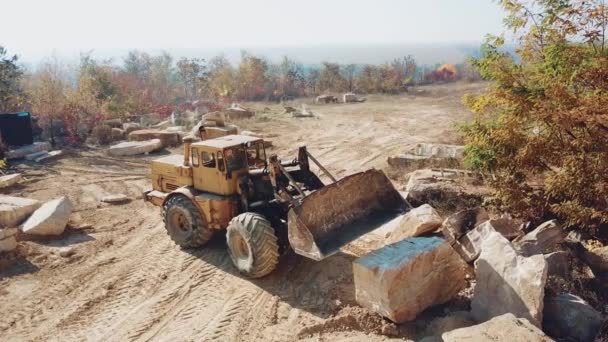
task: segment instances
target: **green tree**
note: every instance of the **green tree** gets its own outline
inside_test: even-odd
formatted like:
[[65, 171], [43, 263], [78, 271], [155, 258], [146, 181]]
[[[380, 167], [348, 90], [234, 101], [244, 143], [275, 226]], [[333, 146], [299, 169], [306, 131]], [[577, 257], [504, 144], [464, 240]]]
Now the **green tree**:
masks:
[[25, 93], [20, 84], [23, 74], [23, 70], [17, 65], [18, 57], [15, 55], [11, 56], [7, 55], [6, 49], [2, 46], [0, 46], [0, 112], [9, 112], [21, 110], [25, 100]]
[[493, 81], [487, 93], [477, 97], [467, 96], [464, 101], [476, 114], [474, 121], [462, 128], [467, 142], [466, 161], [470, 166], [493, 173], [496, 204], [504, 209], [530, 219], [556, 217], [564, 220], [569, 226], [596, 229], [608, 225], [608, 202], [606, 198], [608, 187], [608, 56], [605, 37], [608, 20], [608, 9], [603, 1], [578, 1], [546, 0], [540, 1], [504, 0], [500, 2], [507, 13], [505, 24], [516, 33], [520, 40], [517, 60], [502, 50], [503, 39], [491, 36], [483, 47], [484, 56], [474, 62], [484, 78]]
[[194, 100], [200, 96], [200, 90], [206, 88], [207, 78], [205, 61], [202, 59], [192, 58], [194, 59], [181, 58], [177, 63], [177, 72], [179, 79], [182, 83], [186, 99], [191, 101]]
[[341, 73], [341, 66], [336, 63], [323, 62], [323, 66], [320, 74], [319, 83], [319, 87], [321, 91], [341, 91], [345, 89], [346, 82]]

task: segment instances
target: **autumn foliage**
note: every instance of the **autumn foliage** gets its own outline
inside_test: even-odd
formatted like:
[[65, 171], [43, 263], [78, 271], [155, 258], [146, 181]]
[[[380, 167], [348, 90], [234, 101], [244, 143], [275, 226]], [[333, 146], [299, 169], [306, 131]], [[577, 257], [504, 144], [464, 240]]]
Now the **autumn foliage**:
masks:
[[608, 9], [602, 1], [566, 1], [550, 0], [536, 1], [502, 0], [501, 4], [508, 14], [505, 21], [521, 40], [517, 58], [501, 51], [502, 38], [490, 37], [484, 47], [484, 56], [474, 62], [484, 78], [494, 81], [484, 95], [465, 98], [465, 102], [476, 114], [475, 120], [462, 128], [467, 142], [466, 159], [470, 166], [491, 173], [495, 190], [494, 203], [502, 209], [526, 218], [535, 220], [551, 217], [561, 218], [571, 227], [596, 231], [608, 225], [608, 106], [608, 50], [604, 39], [608, 22]]

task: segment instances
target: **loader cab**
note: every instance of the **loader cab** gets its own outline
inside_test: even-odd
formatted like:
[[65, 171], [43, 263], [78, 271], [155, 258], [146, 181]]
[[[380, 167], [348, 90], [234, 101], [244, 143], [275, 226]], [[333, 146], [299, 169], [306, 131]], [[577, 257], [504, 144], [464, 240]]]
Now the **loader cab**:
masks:
[[200, 142], [192, 144], [190, 148], [190, 161], [192, 169], [193, 181], [193, 186], [198, 190], [220, 195], [233, 195], [237, 193], [240, 177], [248, 173], [250, 166], [254, 168], [265, 165], [265, 155], [263, 143], [261, 139], [253, 137], [237, 135], [230, 135]]

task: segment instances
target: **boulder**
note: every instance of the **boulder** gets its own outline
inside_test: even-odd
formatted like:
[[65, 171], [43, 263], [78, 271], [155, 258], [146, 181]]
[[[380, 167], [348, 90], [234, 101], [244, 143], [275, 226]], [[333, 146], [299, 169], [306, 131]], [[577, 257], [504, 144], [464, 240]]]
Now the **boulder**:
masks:
[[347, 93], [343, 94], [343, 102], [346, 103], [353, 103], [358, 102], [357, 99], [358, 101], [357, 95], [353, 93]]
[[483, 240], [479, 257], [475, 262], [475, 272], [477, 281], [474, 291], [471, 306], [473, 317], [478, 321], [484, 321], [506, 313], [511, 313], [518, 317], [526, 318], [533, 324], [540, 328], [542, 321], [544, 290], [547, 277], [547, 263], [542, 255], [536, 255], [529, 257], [525, 257], [518, 255], [515, 249], [507, 239], [497, 232], [490, 232]]
[[144, 130], [138, 130], [131, 132], [128, 136], [128, 141], [147, 141], [157, 139], [161, 141], [162, 147], [168, 147], [177, 146], [181, 144], [181, 138], [179, 134], [175, 132], [168, 132], [157, 130], [153, 130], [148, 129]]
[[[521, 235], [520, 224], [516, 221], [504, 218], [492, 219], [483, 222], [456, 240], [450, 239], [452, 245], [455, 249], [467, 262], [471, 263], [478, 257], [481, 252], [481, 245], [485, 237], [490, 232], [498, 232], [506, 238], [510, 240]], [[442, 231], [449, 238], [460, 234], [463, 228], [459, 228], [458, 232], [455, 231], [454, 219], [443, 226]]]
[[461, 259], [444, 239], [439, 237], [414, 237], [386, 246], [360, 258], [356, 259], [353, 263], [353, 273], [356, 299], [359, 304], [388, 318], [395, 322], [403, 322], [415, 319], [418, 314], [429, 307], [444, 303], [455, 297], [465, 285], [465, 266]]
[[575, 341], [592, 341], [602, 326], [603, 320], [601, 313], [596, 310], [581, 298], [571, 294], [562, 294], [555, 296], [546, 296], [544, 304], [544, 311], [543, 326], [548, 334], [557, 338]]
[[5, 229], [0, 229], [0, 253], [3, 252], [8, 252], [13, 250], [17, 247], [17, 243], [16, 239], [17, 229], [15, 228], [3, 228]]
[[446, 239], [462, 258], [469, 263], [474, 261], [478, 257], [480, 249], [479, 245], [481, 241], [481, 236], [483, 232], [481, 228], [476, 230], [475, 227], [490, 219], [485, 209], [478, 207], [479, 208], [468, 209], [457, 212], [446, 219], [441, 226], [442, 233]]
[[603, 272], [608, 272], [608, 245], [603, 247], [596, 248], [586, 251], [584, 254], [585, 260], [594, 272], [602, 273]]
[[41, 206], [41, 203], [37, 200], [25, 198], [0, 195], [0, 227], [7, 227], [11, 228], [17, 226], [27, 218], [32, 213]]
[[[129, 156], [148, 153], [155, 151], [164, 147], [160, 139], [153, 139], [146, 141], [136, 141], [124, 142], [111, 146], [108, 150], [108, 154], [115, 156]], [[137, 131], [132, 133], [139, 132]]]
[[415, 203], [427, 203], [429, 195], [436, 195], [435, 197], [442, 195], [443, 199], [452, 197], [459, 198], [464, 191], [462, 184], [466, 179], [471, 177], [472, 173], [468, 171], [460, 170], [444, 170], [422, 169], [414, 171], [409, 174], [409, 179], [405, 191], [408, 192], [408, 200]]
[[129, 122], [123, 124], [122, 128], [124, 131], [126, 135], [134, 131], [142, 129], [140, 124], [131, 122]]
[[523, 318], [519, 318], [509, 313], [491, 319], [485, 322], [480, 324], [454, 330], [441, 335], [441, 340], [445, 342], [463, 342], [467, 341], [484, 342], [494, 342], [498, 341], [513, 342], [547, 342], [553, 340], [545, 335], [542, 330], [533, 325], [527, 320]]
[[58, 235], [62, 234], [72, 212], [72, 202], [66, 197], [64, 196], [45, 203], [30, 216], [21, 227], [21, 229], [24, 233], [34, 235]]
[[96, 126], [92, 129], [91, 136], [92, 137], [94, 142], [101, 145], [106, 145], [112, 142], [113, 141], [112, 136], [113, 138], [112, 131], [112, 127], [107, 125], [102, 124]]
[[249, 109], [242, 106], [236, 103], [233, 103], [226, 111], [226, 117], [230, 120], [244, 119], [254, 117], [255, 113]]
[[23, 179], [22, 175], [19, 173], [15, 173], [17, 174], [13, 174], [2, 176], [0, 176], [0, 188], [6, 188], [21, 182]]
[[204, 131], [199, 129], [200, 139], [205, 140], [212, 139], [229, 135], [233, 135], [238, 133], [238, 128], [233, 125], [228, 125], [220, 127], [204, 127]]
[[162, 121], [160, 114], [156, 113], [147, 113], [149, 114], [144, 114], [140, 116], [140, 123], [141, 127], [147, 127], [158, 124]]
[[103, 125], [106, 125], [112, 128], [121, 128], [123, 125], [122, 121], [119, 119], [110, 119], [101, 121], [102, 126]]
[[186, 131], [186, 127], [184, 126], [170, 126], [172, 127], [168, 127], [164, 130], [167, 132], [171, 132], [176, 133], [184, 132]]
[[544, 255], [546, 262], [547, 260], [548, 272], [548, 276], [556, 276], [564, 278], [568, 277], [570, 273], [570, 267], [569, 260], [570, 258], [568, 252], [564, 251], [557, 251], [552, 253]]
[[442, 223], [442, 219], [434, 208], [427, 204], [422, 205], [422, 206], [412, 209], [403, 216], [397, 229], [393, 230], [388, 237], [388, 243], [394, 243], [407, 238], [419, 236], [433, 231], [440, 227]]
[[464, 150], [464, 146], [460, 145], [433, 144], [429, 143], [418, 143], [407, 147], [402, 154], [388, 158], [388, 164], [395, 167], [421, 166], [428, 165], [437, 165], [455, 167], [459, 167], [459, 161], [463, 158]]
[[24, 146], [5, 152], [5, 159], [16, 159], [23, 158], [27, 155], [43, 151], [47, 151], [51, 149], [51, 145], [47, 142], [36, 142], [33, 144]]
[[532, 231], [520, 238], [514, 241], [514, 246], [521, 255], [525, 256], [529, 256], [542, 253], [549, 248], [559, 243], [563, 242], [566, 236], [561, 226], [557, 222], [556, 220], [550, 220], [540, 225]]

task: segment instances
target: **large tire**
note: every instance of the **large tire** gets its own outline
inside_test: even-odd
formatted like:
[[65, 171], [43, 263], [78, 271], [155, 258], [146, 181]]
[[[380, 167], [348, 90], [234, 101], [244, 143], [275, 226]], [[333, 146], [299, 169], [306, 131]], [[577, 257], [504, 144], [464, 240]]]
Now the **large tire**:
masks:
[[277, 240], [274, 230], [271, 226], [269, 221], [259, 214], [247, 212], [239, 215], [235, 217], [231, 220], [227, 229], [227, 242], [230, 256], [236, 268], [243, 274], [251, 278], [260, 278], [272, 272], [277, 266], [279, 254]]
[[207, 227], [201, 213], [191, 200], [186, 197], [181, 195], [177, 195], [169, 199], [163, 206], [163, 217], [167, 233], [175, 243], [184, 248], [189, 248], [202, 246], [210, 240], [214, 232]]

